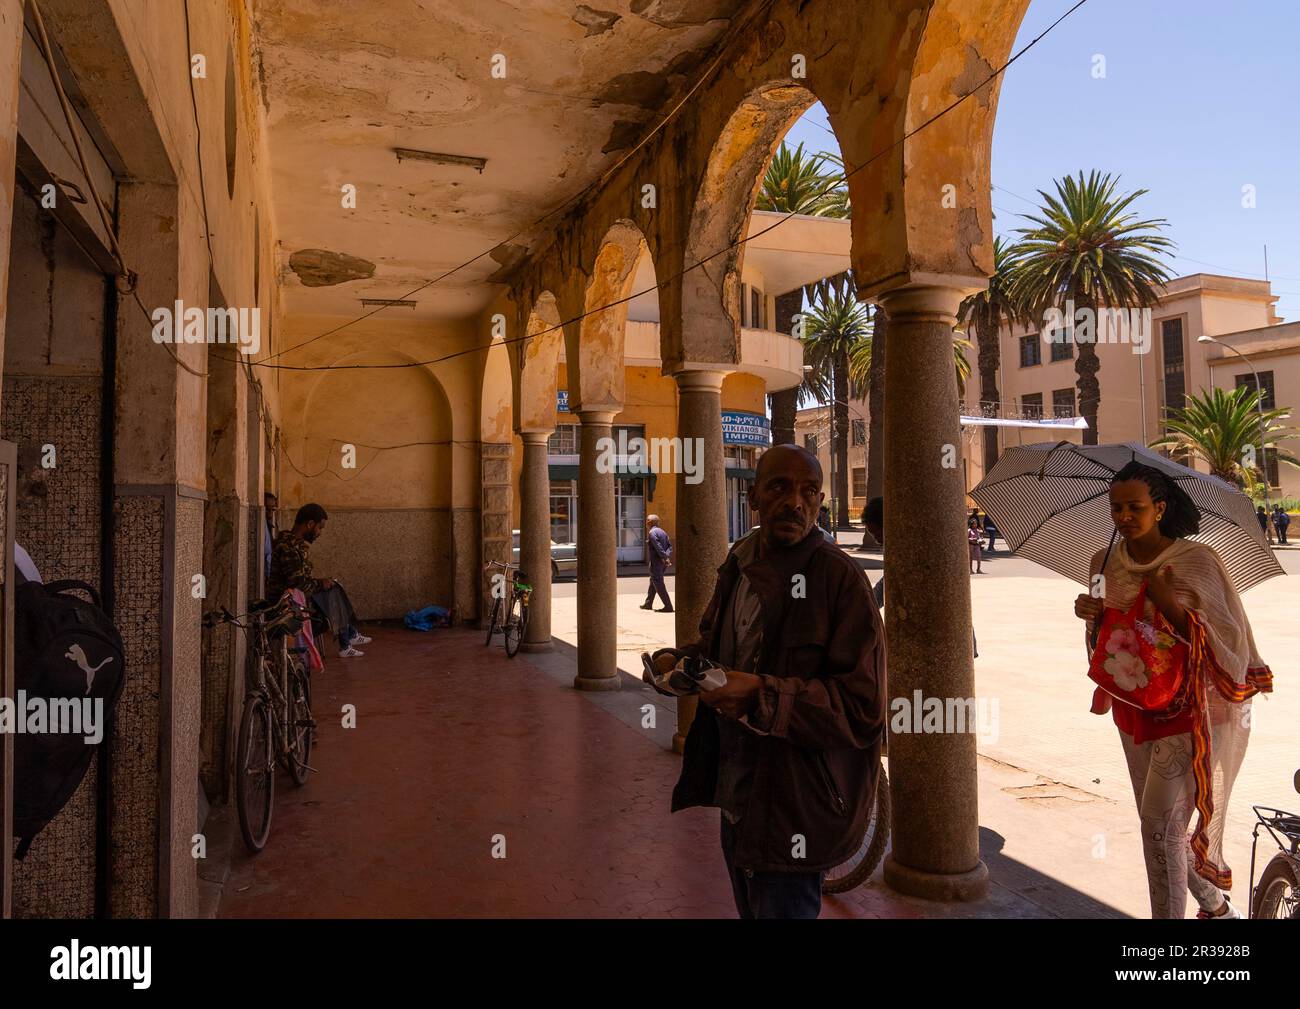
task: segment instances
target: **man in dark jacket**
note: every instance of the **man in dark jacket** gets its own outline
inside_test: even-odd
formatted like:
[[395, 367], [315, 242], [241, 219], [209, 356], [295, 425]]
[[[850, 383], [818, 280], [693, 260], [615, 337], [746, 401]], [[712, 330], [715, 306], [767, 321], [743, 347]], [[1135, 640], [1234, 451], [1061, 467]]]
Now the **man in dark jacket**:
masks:
[[866, 828], [878, 780], [886, 701], [884, 634], [879, 610], [857, 562], [825, 540], [816, 524], [823, 474], [814, 455], [795, 445], [779, 445], [763, 454], [748, 498], [761, 523], [730, 550], [701, 624], [698, 643], [655, 655], [660, 670], [670, 668], [683, 653], [707, 658], [726, 668], [726, 685], [705, 693], [685, 744], [682, 772], [672, 798], [673, 811], [699, 805], [718, 807], [722, 813], [722, 846], [739, 914], [746, 918], [817, 918], [824, 874], [854, 854]]
[[651, 514], [647, 518], [650, 576], [650, 582], [645, 602], [640, 608], [650, 610], [657, 592], [664, 606], [659, 612], [674, 612], [664, 579], [667, 566], [672, 563], [672, 544], [667, 532], [660, 527], [658, 515]]

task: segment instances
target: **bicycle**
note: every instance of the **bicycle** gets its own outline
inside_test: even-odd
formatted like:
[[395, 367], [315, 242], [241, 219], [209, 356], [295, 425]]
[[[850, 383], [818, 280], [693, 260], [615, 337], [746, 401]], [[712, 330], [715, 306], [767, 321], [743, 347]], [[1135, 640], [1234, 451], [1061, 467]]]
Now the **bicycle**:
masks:
[[[526, 632], [532, 587], [525, 573], [515, 565], [505, 562], [491, 561], [485, 569], [492, 576], [494, 602], [489, 618], [485, 647], [491, 645], [493, 637], [499, 629], [502, 634], [507, 655], [512, 658], [517, 654]], [[509, 575], [509, 589], [504, 598], [497, 591], [497, 576], [493, 571], [500, 571], [502, 579]], [[503, 602], [505, 603], [503, 620], [502, 618]]]
[[210, 628], [227, 622], [245, 631], [251, 642], [253, 679], [245, 696], [237, 742], [235, 799], [242, 836], [247, 847], [255, 854], [264, 849], [270, 834], [275, 790], [275, 767], [278, 760], [297, 786], [305, 785], [312, 770], [310, 756], [316, 724], [311, 714], [310, 681], [305, 657], [306, 649], [291, 646], [290, 640], [301, 628], [308, 614], [287, 596], [277, 603], [260, 602], [239, 618], [225, 608], [204, 615], [203, 624]]
[[888, 843], [891, 827], [891, 802], [889, 782], [884, 764], [882, 759], [873, 807], [863, 837], [856, 852], [846, 861], [827, 872], [821, 889], [824, 894], [844, 893], [857, 887], [870, 877], [880, 863]]
[[[1253, 806], [1258, 822], [1252, 830], [1251, 872], [1251, 918], [1300, 920], [1300, 815], [1269, 807]], [[1267, 830], [1279, 848], [1262, 873], [1258, 885], [1254, 885], [1255, 852], [1261, 826]], [[1300, 769], [1293, 778], [1296, 789], [1300, 793]]]

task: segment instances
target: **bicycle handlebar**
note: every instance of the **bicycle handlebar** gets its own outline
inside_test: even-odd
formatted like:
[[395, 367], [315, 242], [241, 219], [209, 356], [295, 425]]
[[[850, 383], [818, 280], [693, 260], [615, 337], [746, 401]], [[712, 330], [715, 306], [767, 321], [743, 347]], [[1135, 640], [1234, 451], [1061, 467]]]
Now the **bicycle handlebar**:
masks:
[[247, 629], [246, 621], [268, 625], [278, 621], [289, 615], [306, 619], [309, 615], [307, 610], [299, 606], [289, 598], [284, 598], [279, 602], [261, 610], [251, 611], [237, 617], [223, 604], [218, 610], [210, 611], [202, 616], [203, 627], [212, 628], [220, 624], [228, 623], [243, 629]]

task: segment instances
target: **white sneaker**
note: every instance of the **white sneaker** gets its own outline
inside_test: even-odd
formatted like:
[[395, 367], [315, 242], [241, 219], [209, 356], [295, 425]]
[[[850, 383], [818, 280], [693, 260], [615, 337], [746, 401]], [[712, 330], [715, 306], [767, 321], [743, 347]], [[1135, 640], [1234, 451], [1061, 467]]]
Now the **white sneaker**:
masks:
[[340, 651], [339, 656], [340, 658], [361, 657], [365, 653], [352, 646], [349, 647]]
[[1216, 915], [1203, 910], [1198, 911], [1197, 918], [1227, 918], [1244, 919], [1241, 911], [1234, 906], [1230, 900], [1225, 895], [1224, 899], [1227, 909], [1224, 914]]
[[351, 643], [354, 645], [365, 645], [371, 643], [373, 639], [369, 636], [358, 634], [352, 639]]

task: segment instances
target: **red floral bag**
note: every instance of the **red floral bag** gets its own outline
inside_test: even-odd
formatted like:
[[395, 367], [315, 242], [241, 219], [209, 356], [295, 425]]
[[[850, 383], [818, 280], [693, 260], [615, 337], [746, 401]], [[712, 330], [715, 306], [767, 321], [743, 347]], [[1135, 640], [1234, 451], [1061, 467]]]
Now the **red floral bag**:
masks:
[[1144, 578], [1133, 606], [1126, 612], [1109, 606], [1105, 610], [1087, 674], [1111, 697], [1144, 711], [1157, 712], [1169, 709], [1182, 690], [1187, 674], [1189, 646], [1172, 634], [1166, 621], [1157, 612], [1154, 623], [1144, 620], [1147, 582]]

